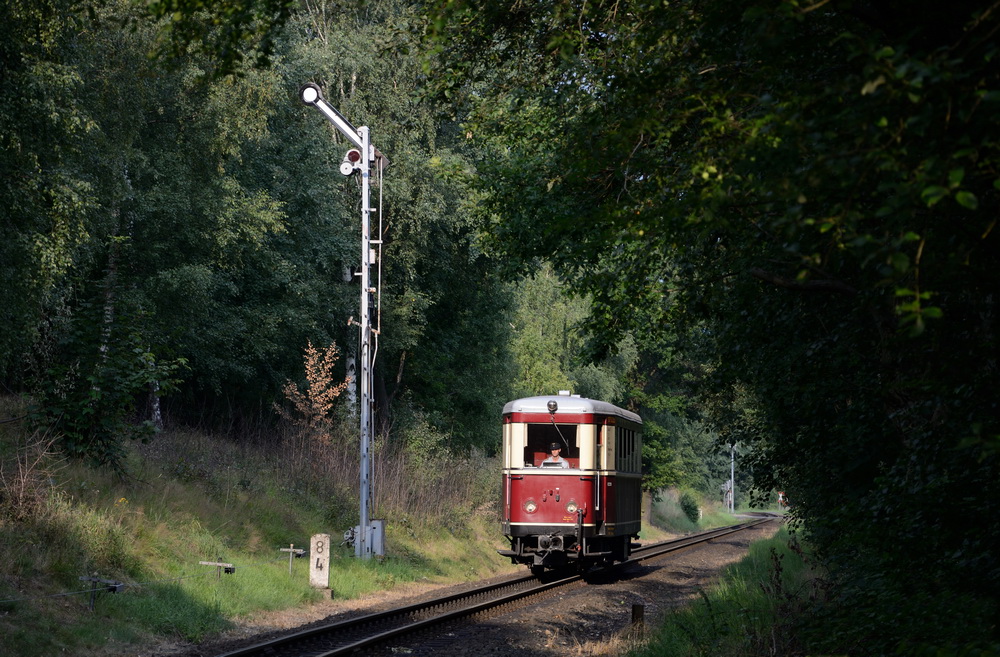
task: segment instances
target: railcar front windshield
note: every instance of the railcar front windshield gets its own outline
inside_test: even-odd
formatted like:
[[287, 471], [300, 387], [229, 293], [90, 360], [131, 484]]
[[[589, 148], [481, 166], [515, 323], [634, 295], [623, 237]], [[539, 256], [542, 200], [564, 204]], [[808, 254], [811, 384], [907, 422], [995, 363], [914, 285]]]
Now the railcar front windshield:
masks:
[[524, 462], [527, 467], [540, 467], [543, 460], [549, 456], [550, 446], [554, 443], [561, 445], [561, 456], [567, 460], [572, 468], [579, 468], [580, 449], [577, 438], [577, 424], [563, 424], [555, 425], [551, 423], [545, 424], [527, 424], [527, 443], [524, 449]]

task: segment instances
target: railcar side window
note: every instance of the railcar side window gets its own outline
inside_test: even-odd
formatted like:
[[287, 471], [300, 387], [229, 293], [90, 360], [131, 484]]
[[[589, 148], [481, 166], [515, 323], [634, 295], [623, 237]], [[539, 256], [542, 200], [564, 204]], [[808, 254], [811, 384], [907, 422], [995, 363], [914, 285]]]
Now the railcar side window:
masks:
[[641, 452], [638, 448], [638, 442], [635, 430], [622, 427], [618, 427], [615, 432], [616, 444], [616, 469], [620, 471], [629, 472], [641, 472]]
[[552, 423], [546, 424], [527, 424], [527, 444], [524, 450], [524, 462], [526, 466], [538, 466], [542, 460], [548, 456], [550, 444], [555, 443], [562, 445], [561, 457], [568, 459], [579, 459], [579, 447], [577, 443], [577, 425], [559, 424], [557, 429]]

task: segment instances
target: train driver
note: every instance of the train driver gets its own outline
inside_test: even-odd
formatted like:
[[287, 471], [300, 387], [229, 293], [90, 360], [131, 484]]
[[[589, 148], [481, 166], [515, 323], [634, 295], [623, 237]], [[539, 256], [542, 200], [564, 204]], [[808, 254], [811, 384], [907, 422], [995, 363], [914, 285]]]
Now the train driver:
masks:
[[548, 467], [556, 467], [569, 468], [570, 466], [567, 460], [560, 456], [561, 446], [559, 443], [553, 442], [550, 446], [550, 455], [542, 461], [542, 466], [544, 467], [549, 463]]

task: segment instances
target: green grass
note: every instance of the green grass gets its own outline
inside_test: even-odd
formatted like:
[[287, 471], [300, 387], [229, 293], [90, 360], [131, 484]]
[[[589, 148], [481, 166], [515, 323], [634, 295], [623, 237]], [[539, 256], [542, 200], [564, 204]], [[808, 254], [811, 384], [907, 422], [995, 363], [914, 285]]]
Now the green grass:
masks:
[[[148, 446], [130, 445], [125, 477], [41, 454], [46, 442], [26, 434], [17, 422], [0, 424], [0, 633], [0, 656], [35, 657], [62, 653], [82, 656], [134, 654], [136, 646], [153, 639], [198, 641], [209, 638], [241, 620], [269, 611], [303, 607], [326, 597], [350, 599], [413, 582], [444, 583], [484, 578], [515, 569], [495, 551], [505, 546], [495, 509], [496, 462], [472, 459], [462, 467], [474, 477], [439, 479], [435, 471], [399, 471], [383, 477], [385, 487], [408, 497], [377, 512], [386, 520], [386, 558], [363, 561], [353, 558], [353, 548], [336, 545], [343, 531], [357, 522], [356, 480], [317, 472], [292, 458], [285, 448], [257, 449], [189, 431], [173, 431], [157, 436]], [[677, 506], [674, 492], [652, 507], [642, 538], [657, 541], [665, 533], [684, 533], [738, 521], [708, 505], [700, 523], [692, 524]], [[308, 559], [293, 559], [291, 576], [285, 546], [307, 547], [312, 533], [331, 534], [330, 590], [315, 590], [308, 585]], [[126, 586], [121, 593], [98, 592], [91, 611], [83, 575], [122, 581]], [[0, 396], [0, 418], [23, 415], [24, 401]], [[216, 577], [216, 570], [198, 561], [222, 561], [235, 564], [237, 572]], [[26, 477], [17, 462], [32, 464]], [[272, 435], [264, 443], [278, 444]]]
[[[673, 489], [662, 491], [652, 503], [651, 514], [652, 524], [668, 532], [676, 534], [686, 534], [714, 528], [738, 524], [746, 519], [731, 515], [720, 502], [711, 501], [692, 493], [697, 500], [701, 515], [697, 522], [691, 520], [685, 513], [680, 502], [681, 492]], [[747, 507], [738, 509], [737, 512], [769, 510]]]
[[814, 591], [812, 575], [799, 550], [790, 546], [787, 530], [783, 528], [771, 539], [752, 544], [748, 556], [726, 569], [719, 583], [707, 590], [692, 604], [669, 615], [662, 626], [653, 631], [646, 644], [630, 653], [631, 657], [748, 657], [766, 654], [796, 654], [798, 650], [794, 630], [789, 624], [790, 611], [802, 609]]
[[[131, 446], [125, 478], [49, 456], [38, 461], [25, 485], [32, 492], [16, 503], [10, 494], [19, 482], [16, 454], [31, 452], [32, 439], [15, 423], [0, 424], [0, 461], [3, 465], [0, 491], [0, 656], [38, 657], [51, 654], [96, 655], [135, 654], [135, 646], [154, 638], [201, 641], [261, 612], [301, 607], [328, 597], [354, 598], [410, 582], [447, 582], [487, 577], [512, 568], [494, 552], [502, 543], [499, 526], [489, 509], [474, 510], [455, 501], [453, 513], [432, 517], [392, 512], [386, 519], [386, 558], [358, 561], [349, 546], [336, 545], [343, 530], [357, 522], [354, 485], [346, 492], [293, 469], [284, 454], [269, 454], [189, 432], [173, 432], [156, 437], [148, 447]], [[285, 546], [307, 547], [312, 534], [329, 533], [335, 540], [330, 555], [330, 590], [314, 590], [308, 583], [308, 559], [293, 559], [291, 576]], [[122, 593], [97, 592], [90, 610], [89, 584], [78, 579], [86, 574], [125, 583]], [[24, 405], [18, 400], [0, 397], [0, 417], [15, 417]], [[235, 573], [217, 576], [216, 569], [198, 562], [219, 560], [237, 565]]]

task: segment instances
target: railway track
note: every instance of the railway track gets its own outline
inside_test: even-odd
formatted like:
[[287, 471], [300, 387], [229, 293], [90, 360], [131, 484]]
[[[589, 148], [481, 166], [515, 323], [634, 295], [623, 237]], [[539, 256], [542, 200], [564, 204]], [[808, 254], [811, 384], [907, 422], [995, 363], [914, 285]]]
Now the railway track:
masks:
[[633, 551], [630, 559], [621, 565], [639, 562], [714, 539], [733, 533], [745, 530], [763, 523], [773, 520], [777, 517], [769, 515], [737, 525], [715, 529], [672, 540], [643, 547]]
[[[438, 631], [452, 623], [459, 622], [469, 617], [505, 609], [563, 587], [582, 582], [584, 574], [563, 575], [554, 573], [541, 579], [528, 575], [407, 606], [319, 626], [222, 654], [217, 657], [331, 657], [371, 651], [393, 640], [420, 635], [433, 628]], [[614, 567], [620, 568], [751, 528], [775, 518], [765, 517], [733, 526], [708, 531], [636, 549], [629, 560]]]

